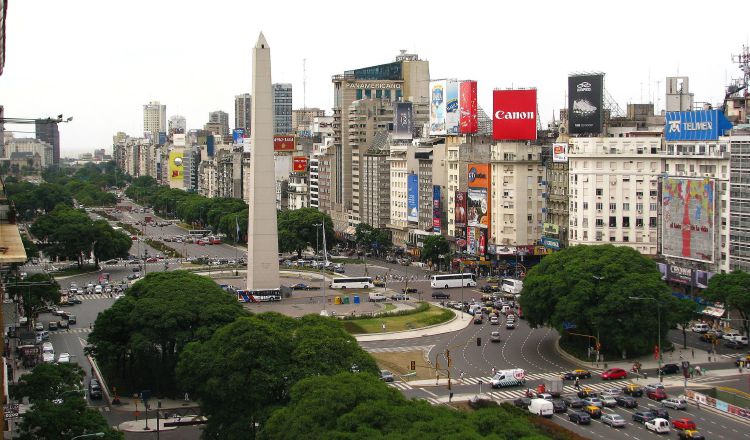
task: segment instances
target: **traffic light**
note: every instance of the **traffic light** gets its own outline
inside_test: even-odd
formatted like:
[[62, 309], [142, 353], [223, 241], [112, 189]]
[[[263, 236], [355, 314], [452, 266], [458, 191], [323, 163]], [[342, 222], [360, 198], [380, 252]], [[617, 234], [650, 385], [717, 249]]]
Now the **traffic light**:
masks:
[[483, 345], [481, 343], [481, 337], [477, 337], [476, 341], [476, 345], [479, 346]]
[[416, 369], [416, 363], [413, 359], [410, 363], [410, 367], [411, 371], [415, 371]]

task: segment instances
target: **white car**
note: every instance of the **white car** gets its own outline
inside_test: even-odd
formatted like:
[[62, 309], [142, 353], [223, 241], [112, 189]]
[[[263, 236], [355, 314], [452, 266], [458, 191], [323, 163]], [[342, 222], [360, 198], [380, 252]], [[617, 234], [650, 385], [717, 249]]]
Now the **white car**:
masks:
[[114, 295], [113, 298], [117, 300], [117, 299], [124, 298], [125, 296], [125, 295], [121, 293], [118, 293]]
[[680, 410], [684, 410], [687, 409], [687, 402], [685, 399], [675, 398], [668, 398], [661, 401], [662, 406], [669, 408]]
[[646, 422], [645, 425], [646, 429], [654, 432], [658, 434], [667, 433], [667, 435], [670, 431], [670, 423], [668, 420], [661, 418], [656, 418]]
[[46, 352], [45, 351], [42, 355], [43, 359], [43, 362], [47, 363], [51, 363], [54, 362], [55, 358], [54, 357], [54, 353]]
[[58, 358], [58, 363], [69, 363], [70, 361], [70, 354], [66, 352], [64, 352], [60, 354]]

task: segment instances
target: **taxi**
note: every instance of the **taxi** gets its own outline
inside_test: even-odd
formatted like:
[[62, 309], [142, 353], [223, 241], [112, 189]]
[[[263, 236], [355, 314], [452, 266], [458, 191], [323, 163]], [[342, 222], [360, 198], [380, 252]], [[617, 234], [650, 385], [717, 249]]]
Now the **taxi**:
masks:
[[582, 398], [597, 396], [597, 394], [592, 388], [588, 387], [582, 387], [577, 393], [578, 397], [584, 399]]
[[602, 414], [602, 410], [598, 407], [593, 405], [588, 405], [590, 406], [586, 406], [582, 409], [593, 419], [597, 419], [601, 418]]
[[623, 393], [634, 397], [639, 397], [643, 396], [643, 388], [636, 384], [630, 383], [624, 386], [623, 389]]
[[678, 434], [678, 438], [681, 440], [705, 440], [705, 438], [699, 431], [695, 430], [683, 430], [685, 431], [680, 431]]
[[582, 379], [587, 378], [591, 378], [591, 372], [587, 370], [583, 369], [577, 369], [572, 371], [564, 373], [563, 378], [565, 380], [574, 380], [577, 378]]

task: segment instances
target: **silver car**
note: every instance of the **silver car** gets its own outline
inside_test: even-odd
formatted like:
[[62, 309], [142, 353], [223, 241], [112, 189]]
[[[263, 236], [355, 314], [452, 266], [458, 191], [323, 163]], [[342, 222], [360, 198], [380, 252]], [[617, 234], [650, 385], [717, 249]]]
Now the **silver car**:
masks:
[[617, 402], [615, 398], [613, 396], [609, 395], [602, 395], [601, 398], [602, 403], [604, 407], [608, 407], [610, 408], [615, 407], [617, 406]]
[[665, 407], [679, 410], [683, 410], [687, 409], [687, 402], [685, 399], [675, 398], [669, 398], [662, 400], [661, 404]]
[[601, 416], [601, 422], [612, 427], [623, 427], [626, 425], [626, 421], [623, 417], [618, 414], [605, 414]]

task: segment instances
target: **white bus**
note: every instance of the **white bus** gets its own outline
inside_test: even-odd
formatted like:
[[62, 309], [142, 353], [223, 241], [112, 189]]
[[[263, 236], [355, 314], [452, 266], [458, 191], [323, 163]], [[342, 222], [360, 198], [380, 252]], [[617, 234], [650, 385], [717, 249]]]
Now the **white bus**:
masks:
[[474, 275], [470, 273], [465, 273], [461, 274], [433, 275], [431, 278], [431, 288], [445, 288], [468, 287], [473, 287], [477, 285], [476, 279]]
[[520, 280], [508, 278], [502, 279], [501, 289], [503, 292], [513, 294], [520, 294], [523, 287], [523, 282]]
[[373, 288], [374, 286], [372, 277], [341, 277], [339, 278], [333, 278], [330, 287], [333, 289], [358, 289]]

